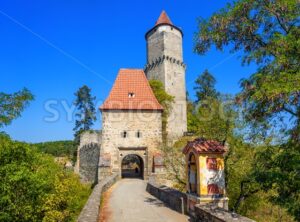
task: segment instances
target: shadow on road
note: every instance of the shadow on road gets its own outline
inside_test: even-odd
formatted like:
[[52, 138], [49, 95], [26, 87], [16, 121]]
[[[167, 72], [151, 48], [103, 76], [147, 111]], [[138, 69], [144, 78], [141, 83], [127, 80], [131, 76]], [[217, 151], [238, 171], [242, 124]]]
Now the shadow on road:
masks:
[[149, 203], [149, 204], [159, 206], [159, 207], [166, 206], [164, 203], [157, 199], [156, 198], [146, 197], [144, 202]]
[[139, 179], [143, 179], [142, 176], [143, 175], [139, 172], [137, 172], [133, 169], [134, 170], [128, 169], [123, 169], [122, 172], [122, 178], [127, 178], [131, 179], [129, 178]]

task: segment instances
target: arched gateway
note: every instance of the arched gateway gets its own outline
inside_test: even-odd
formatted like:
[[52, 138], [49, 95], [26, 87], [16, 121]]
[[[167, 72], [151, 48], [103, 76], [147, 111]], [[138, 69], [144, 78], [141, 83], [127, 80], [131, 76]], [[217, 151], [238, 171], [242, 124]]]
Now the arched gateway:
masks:
[[138, 155], [134, 154], [129, 154], [125, 156], [124, 156], [121, 163], [121, 174], [122, 178], [139, 178], [143, 179], [144, 177], [144, 162], [142, 158]]

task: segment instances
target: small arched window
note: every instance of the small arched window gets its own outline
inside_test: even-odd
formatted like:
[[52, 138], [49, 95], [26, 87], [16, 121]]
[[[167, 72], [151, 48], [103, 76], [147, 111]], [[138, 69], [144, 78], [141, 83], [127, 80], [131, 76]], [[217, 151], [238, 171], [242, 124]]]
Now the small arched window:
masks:
[[137, 138], [140, 138], [141, 136], [141, 132], [139, 131], [138, 130], [136, 134]]

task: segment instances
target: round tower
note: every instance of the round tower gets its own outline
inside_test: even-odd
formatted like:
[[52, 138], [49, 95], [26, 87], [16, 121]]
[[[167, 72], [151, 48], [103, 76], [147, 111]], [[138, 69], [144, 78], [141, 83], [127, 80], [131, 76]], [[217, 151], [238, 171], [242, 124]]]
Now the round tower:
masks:
[[183, 35], [182, 30], [174, 25], [164, 10], [161, 14], [154, 27], [147, 32], [145, 36], [147, 44], [147, 63], [145, 68], [145, 72], [149, 80], [153, 79], [160, 80], [164, 85], [166, 92], [174, 97], [174, 103], [172, 107], [172, 110], [168, 119], [167, 127], [168, 141], [172, 143], [184, 134], [187, 130], [186, 100], [185, 73], [185, 69], [186, 67], [183, 61], [182, 42]]

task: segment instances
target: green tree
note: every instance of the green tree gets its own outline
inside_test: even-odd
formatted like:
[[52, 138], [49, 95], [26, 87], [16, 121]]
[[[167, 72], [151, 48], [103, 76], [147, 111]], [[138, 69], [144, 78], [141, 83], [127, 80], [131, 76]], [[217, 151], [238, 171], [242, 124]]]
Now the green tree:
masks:
[[294, 124], [298, 124], [300, 113], [299, 103], [300, 87], [300, 54], [299, 50], [300, 44], [299, 40], [300, 32], [299, 24], [300, 4], [298, 0], [239, 0], [216, 13], [212, 17], [207, 20], [201, 19], [199, 23], [199, 29], [196, 36], [195, 53], [203, 54], [209, 50], [213, 44], [220, 50], [227, 46], [231, 46], [231, 52], [243, 50], [243, 63], [256, 62], [259, 70], [248, 79], [243, 80], [241, 85], [243, 90], [239, 97], [239, 101], [245, 104], [247, 109], [247, 113], [246, 117], [249, 122], [258, 123], [272, 120], [277, 115], [284, 113], [289, 115], [293, 118]]
[[214, 76], [206, 70], [195, 80], [196, 85], [194, 88], [196, 92], [197, 99], [194, 105], [188, 104], [188, 129], [195, 133], [198, 136], [203, 137], [207, 139], [213, 139], [225, 143], [227, 139], [227, 137], [231, 135], [234, 127], [234, 114], [232, 105], [229, 101], [233, 99], [227, 95], [221, 95], [215, 88], [216, 80]]
[[192, 102], [187, 94], [187, 128], [188, 132], [195, 133], [197, 131], [198, 127], [197, 128], [198, 121], [197, 116], [195, 114], [195, 103]]
[[20, 221], [24, 222], [39, 221], [75, 221], [90, 193], [90, 186], [81, 184], [78, 177], [71, 172], [64, 171], [62, 167], [55, 163], [53, 157], [39, 152], [34, 146], [28, 144], [13, 141], [8, 137], [0, 134], [0, 221], [11, 222]]
[[274, 195], [269, 196], [273, 203], [277, 204], [286, 208], [290, 214], [294, 216], [297, 221], [300, 221], [300, 193], [299, 189], [300, 185], [300, 173], [299, 175], [300, 169], [300, 147], [299, 143], [295, 143], [293, 140], [288, 142], [277, 146], [271, 145], [266, 146], [264, 149], [259, 151], [256, 156], [255, 161], [255, 165], [256, 165], [254, 174], [256, 181], [263, 185], [263, 190], [266, 192], [271, 189], [275, 191]]
[[236, 212], [244, 213], [252, 207], [245, 207], [242, 209], [240, 209], [241, 205], [243, 207], [244, 202], [251, 205], [251, 202], [245, 200], [251, 197], [261, 189], [258, 184], [254, 182], [253, 171], [254, 156], [256, 150], [249, 144], [244, 143], [243, 139], [237, 136], [230, 137], [228, 141], [229, 146], [229, 150], [225, 157], [226, 165], [225, 163], [226, 179], [226, 186], [228, 194], [230, 199], [229, 204], [230, 209]]
[[33, 145], [38, 148], [38, 150], [44, 153], [50, 154], [56, 157], [66, 157], [70, 158], [75, 162], [77, 148], [74, 144], [74, 141], [71, 141], [68, 140], [64, 141], [56, 141], [37, 143]]
[[[257, 157], [258, 170], [256, 180], [267, 189], [276, 188], [276, 195], [281, 198], [270, 198], [276, 203], [288, 209], [295, 218], [300, 222], [299, 207], [299, 189], [295, 189], [300, 183], [298, 156], [300, 152], [299, 146], [300, 138], [300, 79], [300, 43], [299, 39], [300, 33], [299, 25], [300, 5], [299, 0], [238, 0], [217, 12], [207, 20], [199, 19], [199, 29], [195, 39], [195, 53], [204, 54], [213, 45], [220, 50], [227, 46], [231, 47], [231, 52], [243, 51], [242, 61], [245, 65], [253, 62], [257, 64], [258, 70], [249, 78], [241, 81], [242, 91], [237, 98], [238, 102], [245, 107], [245, 117], [254, 133], [263, 133], [262, 138], [268, 138], [272, 132], [277, 131], [277, 136], [281, 131], [285, 137], [280, 143], [279, 149], [271, 146], [272, 152], [267, 153], [271, 150], [262, 151]], [[287, 168], [286, 163], [286, 159], [289, 163]]]
[[226, 142], [229, 136], [232, 136], [233, 130], [235, 126], [235, 118], [236, 114], [233, 109], [232, 104], [223, 102], [223, 101], [210, 98], [206, 100], [204, 104], [200, 103], [196, 108], [194, 112], [194, 118], [196, 117], [195, 123], [194, 121], [196, 135], [208, 139], [212, 139], [224, 143]]
[[197, 85], [193, 88], [196, 92], [197, 99], [196, 102], [203, 101], [209, 98], [213, 98], [215, 99], [217, 98], [219, 94], [216, 90], [215, 88], [216, 80], [212, 74], [206, 69], [201, 75], [199, 75], [195, 82], [196, 84]]
[[[262, 162], [257, 160], [257, 155], [267, 149], [267, 146], [259, 146], [248, 143], [245, 142], [242, 136], [235, 136], [228, 138], [229, 150], [225, 157], [226, 164], [225, 165], [226, 187], [227, 194], [229, 198], [229, 209], [258, 221], [279, 221], [292, 222], [294, 221], [285, 210], [269, 201], [271, 199], [276, 198], [280, 199], [280, 197], [276, 195], [276, 189], [272, 188], [264, 189], [261, 183], [257, 181], [257, 177], [260, 177], [259, 173], [263, 172], [272, 178], [273, 173], [268, 170], [274, 169], [273, 167], [263, 171], [256, 165]], [[272, 148], [268, 148], [272, 150], [277, 149], [276, 146]]]
[[150, 80], [149, 83], [154, 93], [154, 94], [158, 101], [163, 107], [164, 108], [162, 116], [162, 128], [163, 140], [164, 144], [166, 142], [167, 134], [166, 127], [167, 129], [167, 120], [170, 114], [172, 108], [172, 104], [174, 101], [174, 97], [170, 95], [166, 92], [164, 88], [163, 83], [158, 80]]
[[95, 107], [94, 102], [96, 98], [91, 95], [91, 90], [88, 86], [84, 85], [75, 93], [76, 99], [74, 103], [77, 109], [76, 117], [77, 117], [75, 124], [74, 130], [75, 132], [74, 137], [75, 135], [75, 144], [79, 144], [80, 139], [80, 135], [83, 131], [87, 131], [91, 129], [91, 127], [96, 119], [96, 111]]
[[8, 94], [1, 92], [0, 93], [0, 128], [11, 123], [13, 119], [18, 118], [21, 114], [22, 111], [28, 106], [30, 101], [34, 99], [33, 95], [30, 92], [30, 91], [25, 88], [22, 90], [12, 94]]

